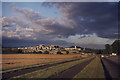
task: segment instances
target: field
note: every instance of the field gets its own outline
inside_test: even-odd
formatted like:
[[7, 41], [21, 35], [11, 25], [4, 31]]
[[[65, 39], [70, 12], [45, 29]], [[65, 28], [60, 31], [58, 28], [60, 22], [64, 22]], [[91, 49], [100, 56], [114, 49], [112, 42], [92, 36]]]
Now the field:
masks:
[[[88, 57], [81, 60], [79, 60], [72, 62], [62, 64], [55, 66], [50, 67], [45, 69], [40, 70], [29, 73], [18, 76], [14, 77], [15, 78], [48, 78], [59, 73], [61, 73], [61, 72], [66, 70], [76, 65], [89, 60], [93, 58], [93, 55], [92, 57]], [[79, 71], [79, 70], [78, 69], [78, 71]]]
[[[46, 63], [55, 62], [66, 60], [68, 60], [74, 58], [81, 57], [81, 56], [82, 55], [77, 54], [79, 55], [54, 55], [50, 54], [52, 55], [48, 54], [3, 54], [2, 57], [2, 66], [3, 70], [7, 70], [10, 69], [15, 68], [19, 67], [17, 68], [30, 65], [34, 65], [37, 64], [42, 65]], [[82, 57], [85, 57], [87, 56], [83, 56], [83, 54]]]
[[[2, 57], [2, 63], [1, 63], [3, 67], [2, 67], [3, 69], [2, 74], [3, 78], [7, 78], [11, 79], [16, 78], [35, 78], [37, 79], [42, 78], [46, 79], [46, 78], [50, 79], [48, 78], [70, 78], [74, 80], [74, 79], [79, 78], [102, 78], [104, 79], [110, 76], [114, 76], [118, 75], [118, 73], [116, 73], [118, 64], [114, 62], [113, 61], [118, 59], [115, 58], [117, 57], [110, 57], [112, 56], [102, 58], [98, 55], [82, 55], [78, 54], [70, 55], [64, 55], [42, 54], [3, 54]], [[111, 62], [110, 59], [115, 59]], [[110, 73], [114, 73], [115, 75], [114, 75]], [[109, 74], [111, 75], [107, 75], [105, 74]], [[113, 68], [115, 69], [110, 69]], [[109, 72], [110, 70], [111, 72]], [[110, 67], [112, 68], [109, 68]]]

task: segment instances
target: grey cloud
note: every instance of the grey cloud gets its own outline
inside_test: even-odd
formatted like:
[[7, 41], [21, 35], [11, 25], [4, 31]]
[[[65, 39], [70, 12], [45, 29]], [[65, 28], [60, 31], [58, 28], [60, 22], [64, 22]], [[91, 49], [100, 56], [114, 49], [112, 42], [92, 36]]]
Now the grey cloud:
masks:
[[[48, 30], [52, 31], [47, 34], [49, 35], [54, 34], [55, 36], [60, 35], [64, 37], [67, 37], [71, 35], [80, 34], [84, 34], [82, 33], [89, 34], [96, 33], [99, 37], [108, 38], [116, 38], [115, 34], [113, 34], [117, 32], [117, 3], [115, 3], [111, 4], [106, 2], [98, 3], [85, 3], [81, 2], [73, 3], [72, 2], [66, 3], [62, 2], [64, 3], [46, 3], [42, 5], [48, 6], [45, 4], [49, 4], [48, 7], [52, 7], [52, 5], [56, 6], [60, 9], [62, 14], [63, 14], [63, 18], [60, 19], [62, 20], [58, 22], [53, 19], [44, 17], [40, 15], [38, 14], [40, 13], [35, 12], [30, 9], [25, 9], [15, 8], [15, 12], [16, 11], [24, 15], [24, 17], [32, 22], [36, 26], [40, 26], [47, 30]], [[62, 23], [61, 25], [61, 21], [64, 21], [63, 25]], [[21, 26], [23, 26], [22, 24]], [[43, 31], [44, 33], [44, 30]]]
[[[57, 37], [61, 38], [64, 37], [68, 37], [72, 35], [81, 34], [91, 34], [96, 33], [98, 37], [114, 39], [117, 37], [117, 34], [114, 34], [118, 32], [118, 21], [117, 16], [118, 18], [117, 9], [117, 3], [103, 2], [99, 3], [95, 2], [85, 2], [87, 3], [81, 2], [73, 2], [75, 3], [69, 2], [64, 2], [56, 3], [52, 2], [48, 3], [45, 2], [43, 5], [47, 7], [51, 7], [56, 6], [61, 12], [61, 13], [63, 16], [58, 19], [60, 20], [57, 21], [53, 18], [48, 18], [42, 15], [41, 14], [30, 9], [22, 8], [14, 8], [15, 13], [18, 14], [19, 14], [19, 16], [9, 17], [3, 17], [3, 30], [7, 32], [14, 32], [14, 34], [18, 34], [17, 36], [21, 37], [23, 40], [27, 40], [28, 39], [32, 41], [31, 39], [36, 38], [36, 41], [41, 42], [39, 43], [43, 42], [48, 43], [46, 42], [53, 43], [58, 44], [67, 45], [67, 42], [61, 41], [55, 41], [53, 42], [52, 40]], [[85, 36], [81, 37], [79, 38], [84, 38]], [[18, 41], [20, 39], [14, 39]], [[8, 29], [6, 28], [7, 26], [8, 28]], [[25, 29], [28, 28], [27, 30]], [[73, 44], [75, 43], [70, 43]], [[31, 34], [31, 38], [30, 36]], [[6, 35], [5, 37], [7, 37]], [[9, 42], [8, 44], [10, 44]], [[48, 40], [49, 38], [49, 41]]]
[[[73, 20], [76, 24], [76, 26], [74, 26], [75, 33], [74, 34], [88, 33], [89, 34], [96, 33], [99, 37], [108, 38], [115, 38], [117, 37], [113, 34], [117, 32], [118, 28], [118, 3], [116, 2], [76, 2], [78, 3], [74, 2], [70, 2], [68, 3], [62, 2], [60, 3], [43, 3], [46, 5], [48, 4], [51, 8], [52, 4], [53, 6], [57, 6], [61, 11], [61, 12], [64, 16], [65, 17], [69, 19], [67, 20]], [[85, 33], [84, 30], [87, 29], [87, 30]], [[71, 31], [69, 32], [69, 29], [67, 32], [70, 33]], [[104, 34], [106, 35], [103, 35]]]
[[43, 18], [43, 16], [40, 16], [39, 13], [35, 12], [31, 9], [27, 8], [29, 9], [25, 8], [20, 9], [22, 8], [14, 8], [15, 11], [21, 14], [23, 14], [23, 16], [29, 20], [35, 20]]
[[[33, 11], [29, 9], [23, 9], [15, 8], [15, 12], [16, 11], [20, 13], [22, 13], [22, 16], [23, 14], [26, 20], [26, 18], [31, 21], [34, 27], [38, 26], [38, 28], [42, 28], [40, 27], [44, 28], [43, 32], [44, 34], [44, 30], [51, 31], [47, 34], [49, 35], [53, 35], [58, 36], [56, 35], [61, 35], [65, 37], [69, 36], [70, 35], [75, 34], [75, 31], [72, 29], [68, 27], [70, 26], [59, 24], [61, 23], [54, 20], [56, 19], [48, 18], [44, 17]], [[67, 22], [64, 23], [67, 24]], [[28, 14], [30, 15], [27, 15]]]
[[[65, 41], [60, 40], [54, 41], [50, 41], [46, 39], [47, 40], [36, 40], [38, 41], [30, 40], [26, 40], [15, 38], [11, 38], [3, 37], [2, 40], [3, 44], [4, 42], [3, 47], [19, 47], [32, 46], [38, 46], [40, 44], [44, 44], [48, 46], [49, 45], [54, 44], [59, 45], [63, 47], [67, 47], [75, 44], [73, 43], [69, 43]], [[21, 45], [21, 43], [22, 43], [22, 44]]]

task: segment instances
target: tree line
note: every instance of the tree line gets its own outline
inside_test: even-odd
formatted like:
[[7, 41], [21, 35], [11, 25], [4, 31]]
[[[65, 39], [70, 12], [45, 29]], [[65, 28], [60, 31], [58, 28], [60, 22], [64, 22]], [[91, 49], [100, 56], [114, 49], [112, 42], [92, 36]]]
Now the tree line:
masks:
[[120, 55], [120, 40], [116, 40], [110, 45], [111, 44], [106, 44], [105, 47], [105, 49], [97, 49], [95, 50], [96, 54], [105, 54], [118, 53], [116, 54]]

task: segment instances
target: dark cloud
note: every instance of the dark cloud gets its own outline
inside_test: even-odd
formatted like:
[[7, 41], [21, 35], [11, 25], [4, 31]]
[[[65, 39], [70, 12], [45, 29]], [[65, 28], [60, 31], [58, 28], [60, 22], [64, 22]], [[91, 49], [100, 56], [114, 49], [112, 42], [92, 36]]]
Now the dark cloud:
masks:
[[[89, 33], [87, 34], [96, 33], [99, 37], [108, 38], [113, 38], [111, 39], [117, 38], [115, 34], [113, 33], [117, 33], [118, 27], [118, 3], [116, 2], [70, 2], [68, 3], [62, 2], [60, 3], [44, 3], [46, 7], [46, 4], [48, 4], [48, 8], [50, 5], [50, 7], [54, 4], [54, 6], [57, 6], [61, 11], [61, 12], [65, 18], [66, 17], [68, 20], [72, 20], [77, 24], [74, 27], [74, 34]], [[71, 33], [71, 31], [69, 30], [66, 31], [69, 33]], [[87, 29], [87, 30], [85, 33], [84, 30]], [[72, 34], [67, 34], [70, 35]]]
[[[19, 8], [14, 8], [15, 13], [20, 16], [4, 17], [3, 18], [3, 23], [2, 21], [3, 29], [3, 41], [4, 45], [12, 46], [12, 44], [15, 45], [23, 46], [28, 45], [47, 44], [52, 44], [67, 45], [71, 45], [75, 43], [69, 43], [63, 40], [54, 40], [55, 39], [58, 37], [58, 39], [61, 38], [67, 38], [71, 36], [86, 34], [87, 35], [95, 33], [98, 36], [102, 38], [115, 39], [117, 38], [118, 32], [118, 6], [117, 8], [118, 3], [112, 2], [61, 2], [57, 3], [53, 2], [49, 2], [49, 3], [46, 2], [42, 5], [46, 7], [51, 7], [56, 6], [60, 11], [62, 15], [62, 16], [57, 19], [59, 20], [57, 20], [54, 18], [48, 18], [44, 16], [39, 13], [32, 10], [33, 9]], [[77, 39], [85, 38], [87, 36], [82, 36]], [[97, 44], [92, 44], [95, 45], [99, 45]], [[20, 44], [23, 43], [25, 44]]]
[[35, 46], [39, 46], [41, 44], [46, 44], [44, 45], [48, 46], [52, 44], [60, 45], [60, 46], [64, 47], [68, 46], [67, 47], [71, 45], [74, 45], [74, 43], [69, 43], [65, 41], [59, 40], [54, 41], [44, 40], [35, 40], [37, 41], [33, 40], [27, 40], [15, 38], [11, 38], [3, 37], [2, 40], [3, 45], [2, 43], [3, 47], [24, 47]]

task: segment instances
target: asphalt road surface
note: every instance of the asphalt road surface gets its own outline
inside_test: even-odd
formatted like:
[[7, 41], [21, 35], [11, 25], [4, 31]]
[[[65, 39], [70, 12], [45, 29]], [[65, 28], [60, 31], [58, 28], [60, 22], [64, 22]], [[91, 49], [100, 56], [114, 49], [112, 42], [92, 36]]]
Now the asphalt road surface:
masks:
[[104, 57], [103, 59], [102, 57], [103, 66], [105, 70], [105, 74], [107, 74], [106, 77], [107, 78], [113, 79], [117, 79], [120, 78], [119, 75], [120, 77], [119, 72], [119, 64], [118, 57]]

